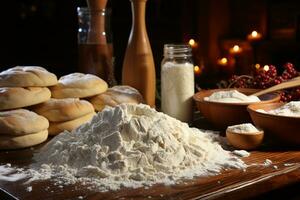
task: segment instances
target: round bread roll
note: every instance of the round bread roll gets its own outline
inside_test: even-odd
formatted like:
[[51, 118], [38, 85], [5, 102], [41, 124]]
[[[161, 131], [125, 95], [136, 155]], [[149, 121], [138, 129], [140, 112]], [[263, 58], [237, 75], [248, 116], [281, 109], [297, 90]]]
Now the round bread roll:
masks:
[[45, 141], [47, 141], [46, 140], [48, 136], [48, 131], [46, 130], [44, 130], [39, 132], [26, 135], [18, 136], [0, 136], [0, 149], [17, 149], [21, 148], [30, 147], [41, 143]]
[[58, 122], [69, 121], [83, 116], [89, 113], [94, 112], [94, 108], [92, 104], [85, 100], [81, 100], [78, 98], [55, 99], [54, 99], [52, 98], [46, 102], [37, 105], [33, 107], [32, 108], [33, 111], [47, 118], [49, 121], [54, 122]]
[[13, 136], [30, 134], [39, 132], [43, 130], [45, 130], [49, 127], [49, 123], [47, 119], [46, 118], [28, 110], [24, 109], [16, 109], [18, 110], [14, 110], [4, 111], [0, 112], [0, 135], [9, 135]]
[[75, 129], [81, 125], [91, 120], [96, 113], [94, 112], [93, 112], [78, 118], [69, 121], [61, 122], [50, 122], [49, 129], [48, 128], [49, 134], [50, 135], [56, 135], [64, 131], [64, 130], [71, 131], [74, 129]]
[[143, 98], [141, 94], [135, 88], [128, 86], [115, 86], [111, 88], [110, 88], [105, 92], [90, 98], [89, 100], [93, 105], [96, 111], [101, 111], [106, 106], [111, 106], [113, 107], [119, 104], [124, 103], [135, 103], [133, 104], [144, 103]]
[[73, 73], [68, 75], [67, 75], [60, 78], [57, 85], [51, 87], [52, 97], [55, 98], [61, 99], [62, 98], [83, 98], [93, 96], [104, 92], [107, 90], [108, 86], [106, 82], [100, 78], [96, 76], [91, 74]]
[[29, 87], [25, 88], [17, 87], [2, 87], [4, 88], [0, 88], [0, 110], [14, 109], [33, 105], [41, 103], [46, 101], [50, 99], [51, 95], [51, 93], [49, 89], [45, 87]]
[[57, 84], [57, 78], [55, 74], [49, 72], [45, 69], [41, 67], [35, 66], [18, 66], [11, 68], [1, 72], [0, 75], [0, 87], [26, 87], [35, 86], [42, 87], [51, 86]]

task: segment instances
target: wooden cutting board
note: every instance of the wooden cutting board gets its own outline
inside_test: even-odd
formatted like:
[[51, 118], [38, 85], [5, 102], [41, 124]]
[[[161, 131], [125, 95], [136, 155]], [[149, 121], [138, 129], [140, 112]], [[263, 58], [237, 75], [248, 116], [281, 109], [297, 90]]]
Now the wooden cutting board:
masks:
[[[35, 182], [25, 186], [23, 181], [12, 182], [0, 180], [0, 186], [1, 190], [0, 199], [6, 198], [5, 193], [22, 200], [47, 199], [103, 199], [107, 200], [112, 199], [180, 199], [242, 199], [256, 196], [265, 192], [277, 189], [285, 186], [289, 184], [300, 182], [300, 151], [296, 150], [280, 150], [276, 151], [261, 151], [251, 152], [251, 156], [243, 159], [248, 164], [263, 164], [267, 158], [273, 162], [270, 166], [258, 165], [251, 166], [244, 171], [240, 170], [227, 170], [216, 176], [204, 177], [195, 178], [191, 180], [187, 180], [180, 184], [168, 186], [162, 185], [157, 185], [147, 188], [130, 189], [124, 188], [118, 191], [111, 191], [102, 193], [88, 190], [85, 186], [79, 184], [67, 186], [60, 188], [54, 184], [51, 180]], [[32, 155], [34, 151], [38, 151], [38, 148], [12, 151], [4, 151], [0, 152], [0, 164], [10, 163], [14, 166], [26, 166], [32, 162]], [[26, 190], [28, 186], [32, 186], [32, 192]]]

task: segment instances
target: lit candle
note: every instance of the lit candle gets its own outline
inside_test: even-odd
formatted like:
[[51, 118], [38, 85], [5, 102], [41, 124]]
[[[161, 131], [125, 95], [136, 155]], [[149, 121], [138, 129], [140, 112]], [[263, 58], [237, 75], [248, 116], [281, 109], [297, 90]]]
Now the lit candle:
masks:
[[238, 45], [234, 45], [233, 47], [229, 49], [229, 52], [232, 54], [237, 55], [235, 54], [240, 54], [242, 52], [242, 48]]
[[196, 65], [195, 67], [194, 65], [194, 71], [195, 75], [200, 75], [201, 73], [201, 68], [200, 67]]
[[255, 64], [256, 71], [257, 70], [259, 70], [261, 66], [260, 65], [258, 62], [257, 64]]
[[264, 71], [269, 71], [270, 67], [267, 65], [266, 64], [263, 68]]
[[255, 31], [253, 31], [249, 34], [248, 34], [247, 38], [248, 40], [253, 42], [256, 41], [260, 40], [262, 38], [262, 34], [257, 32], [258, 31], [253, 30]]
[[222, 58], [217, 60], [217, 64], [221, 66], [227, 66], [228, 64], [228, 59], [224, 57]]
[[188, 43], [192, 48], [196, 48], [198, 46], [197, 42], [193, 39], [190, 39]]

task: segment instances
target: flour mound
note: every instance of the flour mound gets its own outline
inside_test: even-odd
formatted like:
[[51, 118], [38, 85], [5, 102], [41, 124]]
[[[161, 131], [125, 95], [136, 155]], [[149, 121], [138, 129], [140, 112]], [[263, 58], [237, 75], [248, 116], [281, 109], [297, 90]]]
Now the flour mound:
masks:
[[300, 101], [291, 101], [276, 109], [268, 111], [267, 113], [283, 116], [294, 117], [300, 117]]
[[222, 148], [218, 141], [218, 136], [211, 132], [204, 132], [194, 128], [189, 128], [188, 125], [155, 110], [143, 104], [135, 105], [127, 104], [123, 104], [113, 108], [108, 107], [94, 117], [90, 122], [83, 125], [71, 133], [65, 132], [55, 137], [38, 153], [34, 155], [35, 164], [30, 171], [32, 178], [31, 180], [53, 178], [64, 184], [72, 184], [78, 182], [91, 186], [99, 191], [110, 190], [116, 190], [123, 186], [128, 187], [139, 187], [158, 183], [171, 184], [179, 181], [179, 179], [190, 179], [196, 176], [206, 176], [216, 174], [225, 168], [245, 168], [246, 166], [241, 160]]
[[205, 97], [204, 100], [207, 101], [215, 102], [234, 103], [246, 103], [259, 102], [260, 100], [258, 97], [250, 95], [251, 96], [248, 96], [236, 90], [230, 90], [226, 91], [219, 91], [215, 92], [211, 95], [209, 97]]

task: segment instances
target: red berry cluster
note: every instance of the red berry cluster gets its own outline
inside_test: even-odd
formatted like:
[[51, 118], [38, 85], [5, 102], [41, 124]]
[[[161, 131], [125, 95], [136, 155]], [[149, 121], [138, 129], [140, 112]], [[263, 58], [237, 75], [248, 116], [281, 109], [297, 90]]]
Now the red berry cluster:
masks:
[[[242, 88], [252, 88], [263, 89], [276, 85], [293, 78], [299, 76], [299, 72], [297, 71], [292, 63], [287, 63], [283, 66], [284, 70], [281, 75], [278, 75], [277, 68], [273, 65], [265, 66], [262, 68], [258, 68], [260, 69], [255, 68], [250, 76], [246, 75], [242, 75], [240, 76], [234, 75], [230, 78], [229, 83], [229, 87]], [[300, 100], [300, 88], [294, 88], [292, 89], [286, 90], [281, 93], [281, 100], [283, 101]]]
[[260, 88], [264, 89], [269, 87], [275, 84], [275, 81], [278, 81], [277, 70], [275, 66], [271, 65], [269, 66], [265, 66], [268, 68], [258, 69], [255, 68], [255, 70], [253, 73], [253, 88]]

